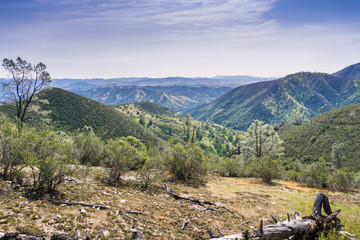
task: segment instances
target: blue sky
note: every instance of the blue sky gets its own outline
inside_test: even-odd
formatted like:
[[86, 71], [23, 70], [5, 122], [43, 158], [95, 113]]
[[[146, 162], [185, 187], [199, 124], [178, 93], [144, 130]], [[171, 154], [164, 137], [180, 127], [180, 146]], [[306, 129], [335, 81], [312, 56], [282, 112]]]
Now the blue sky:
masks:
[[[103, 78], [140, 76], [155, 77], [178, 76], [191, 77], [225, 75], [248, 75], [268, 77], [275, 77], [301, 71], [334, 72], [342, 68], [360, 61], [360, 1], [355, 0], [189, 0], [52, 0], [0, 0], [0, 58], [15, 58], [19, 56], [33, 63], [41, 61], [46, 64], [53, 78]], [[6, 77], [6, 73], [1, 68], [0, 77]]]

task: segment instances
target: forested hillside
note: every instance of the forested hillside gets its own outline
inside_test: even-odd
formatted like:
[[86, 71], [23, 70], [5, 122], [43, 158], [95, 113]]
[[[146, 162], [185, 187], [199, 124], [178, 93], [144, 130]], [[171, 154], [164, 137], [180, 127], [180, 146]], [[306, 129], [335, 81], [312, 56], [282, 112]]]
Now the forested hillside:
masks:
[[196, 119], [207, 121], [213, 121], [232, 128], [244, 130], [256, 119], [273, 124], [279, 124], [283, 121], [290, 122], [299, 117], [303, 119], [307, 119], [337, 107], [356, 102], [358, 101], [359, 89], [356, 81], [323, 73], [300, 72], [277, 80], [257, 83], [239, 87], [208, 104], [190, 110], [189, 113]]
[[207, 152], [221, 156], [225, 156], [230, 152], [236, 151], [239, 141], [240, 133], [241, 132], [212, 123], [207, 123], [194, 120], [190, 116], [182, 117], [176, 114], [169, 109], [151, 102], [138, 102], [140, 103], [119, 105], [115, 106], [116, 109], [136, 120], [150, 131], [160, 138], [166, 141], [179, 142], [191, 142], [198, 145]]
[[[70, 132], [80, 130], [87, 126], [91, 126], [96, 134], [105, 139], [127, 136], [133, 136], [139, 139], [146, 144], [148, 142], [152, 142], [160, 144], [161, 140], [154, 135], [149, 131], [127, 116], [109, 106], [102, 104], [90, 99], [83, 97], [71, 92], [57, 88], [49, 88], [42, 91], [37, 94], [37, 99], [33, 102], [27, 118], [28, 124], [45, 124], [56, 129]], [[8, 116], [15, 116], [15, 109], [9, 104], [0, 107], [0, 111], [6, 111]]]
[[320, 115], [301, 125], [288, 124], [280, 128], [279, 135], [284, 142], [285, 156], [293, 160], [297, 159], [304, 163], [310, 164], [319, 161], [321, 158], [330, 163], [334, 161], [334, 156], [332, 156], [333, 149], [338, 146], [343, 145], [342, 151], [343, 157], [341, 167], [347, 167], [356, 172], [360, 171], [360, 163], [359, 159], [360, 153], [360, 126], [359, 122], [360, 116], [360, 105], [356, 104], [342, 107], [329, 111]]

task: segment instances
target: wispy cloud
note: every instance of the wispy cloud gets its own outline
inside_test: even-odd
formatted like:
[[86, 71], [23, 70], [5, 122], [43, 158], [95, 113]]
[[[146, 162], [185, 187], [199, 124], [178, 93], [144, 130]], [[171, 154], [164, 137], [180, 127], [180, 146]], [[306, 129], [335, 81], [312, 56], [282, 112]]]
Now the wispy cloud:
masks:
[[[18, 0], [16, 6], [8, 0], [5, 8], [0, 1], [0, 21], [7, 23], [0, 25], [1, 36], [0, 41], [2, 57], [13, 57], [22, 56], [26, 59], [47, 62], [55, 76], [88, 77], [147, 76], [167, 76], [171, 75], [194, 76], [203, 76], [237, 74], [247, 74], [269, 76], [277, 76], [301, 70], [326, 70], [325, 66], [335, 68], [333, 63], [358, 61], [356, 53], [360, 51], [360, 35], [358, 26], [342, 22], [329, 24], [325, 22], [288, 24], [272, 17], [270, 13], [282, 0], [64, 0]], [[335, 54], [336, 60], [330, 61]]]

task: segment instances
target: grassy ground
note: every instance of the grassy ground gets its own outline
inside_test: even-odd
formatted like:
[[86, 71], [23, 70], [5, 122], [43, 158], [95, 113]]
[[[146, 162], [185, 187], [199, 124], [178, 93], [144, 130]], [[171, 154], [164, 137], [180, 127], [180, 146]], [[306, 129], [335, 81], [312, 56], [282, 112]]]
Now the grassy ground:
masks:
[[[128, 181], [117, 187], [112, 187], [95, 180], [99, 175], [99, 169], [84, 169], [77, 180], [68, 182], [59, 189], [59, 195], [34, 201], [23, 197], [21, 193], [11, 191], [6, 182], [0, 182], [0, 232], [12, 232], [16, 231], [24, 233], [49, 235], [55, 232], [81, 237], [89, 236], [97, 239], [130, 238], [132, 231], [142, 231], [147, 239], [207, 239], [206, 226], [210, 227], [215, 234], [217, 225], [225, 235], [241, 232], [245, 230], [258, 228], [260, 220], [264, 218], [265, 224], [272, 224], [270, 215], [274, 215], [279, 220], [285, 220], [288, 213], [292, 214], [297, 210], [303, 217], [311, 214], [313, 202], [319, 190], [298, 186], [298, 183], [278, 181], [272, 186], [267, 186], [255, 179], [226, 178], [209, 176], [204, 184], [196, 187], [167, 181], [166, 184], [180, 195], [213, 201], [226, 206], [238, 214], [242, 219], [237, 218], [225, 210], [211, 210], [195, 204], [181, 200], [175, 200], [165, 192], [160, 182], [153, 186], [147, 191], [141, 191], [134, 181]], [[344, 230], [360, 235], [360, 192], [345, 193], [324, 191], [329, 197], [333, 210], [341, 209], [340, 217], [346, 226]], [[99, 204], [109, 206], [112, 210], [100, 210], [87, 207], [62, 205], [58, 206], [50, 202], [54, 200], [59, 200]], [[189, 222], [185, 228], [181, 229], [185, 222]], [[142, 212], [138, 215], [128, 211]], [[247, 221], [250, 223], [241, 224]]]

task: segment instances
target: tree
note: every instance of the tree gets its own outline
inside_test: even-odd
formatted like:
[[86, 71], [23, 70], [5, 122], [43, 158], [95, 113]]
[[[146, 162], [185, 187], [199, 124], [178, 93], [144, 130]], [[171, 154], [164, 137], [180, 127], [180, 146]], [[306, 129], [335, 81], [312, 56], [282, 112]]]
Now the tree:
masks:
[[283, 143], [271, 125], [265, 124], [261, 121], [255, 120], [253, 124], [247, 130], [242, 137], [241, 143], [242, 151], [244, 155], [245, 160], [253, 158], [261, 158], [268, 155], [273, 157], [283, 155], [283, 150], [282, 143]]
[[186, 141], [187, 143], [190, 139], [190, 131], [192, 124], [192, 120], [190, 114], [186, 114], [185, 117], [185, 124], [184, 129], [186, 136]]
[[341, 143], [337, 144], [335, 142], [332, 146], [331, 151], [331, 155], [333, 163], [333, 164], [335, 167], [336, 168], [341, 168], [343, 165], [344, 160], [346, 159], [346, 155], [348, 148], [346, 143]]
[[10, 83], [4, 83], [3, 88], [10, 93], [12, 99], [15, 103], [16, 107], [16, 117], [20, 122], [20, 126], [22, 126], [26, 112], [35, 94], [41, 90], [44, 86], [48, 85], [51, 81], [50, 74], [46, 70], [46, 65], [40, 62], [36, 65], [33, 65], [22, 59], [19, 57], [15, 60], [5, 58], [2, 65], [9, 74], [11, 79]]

